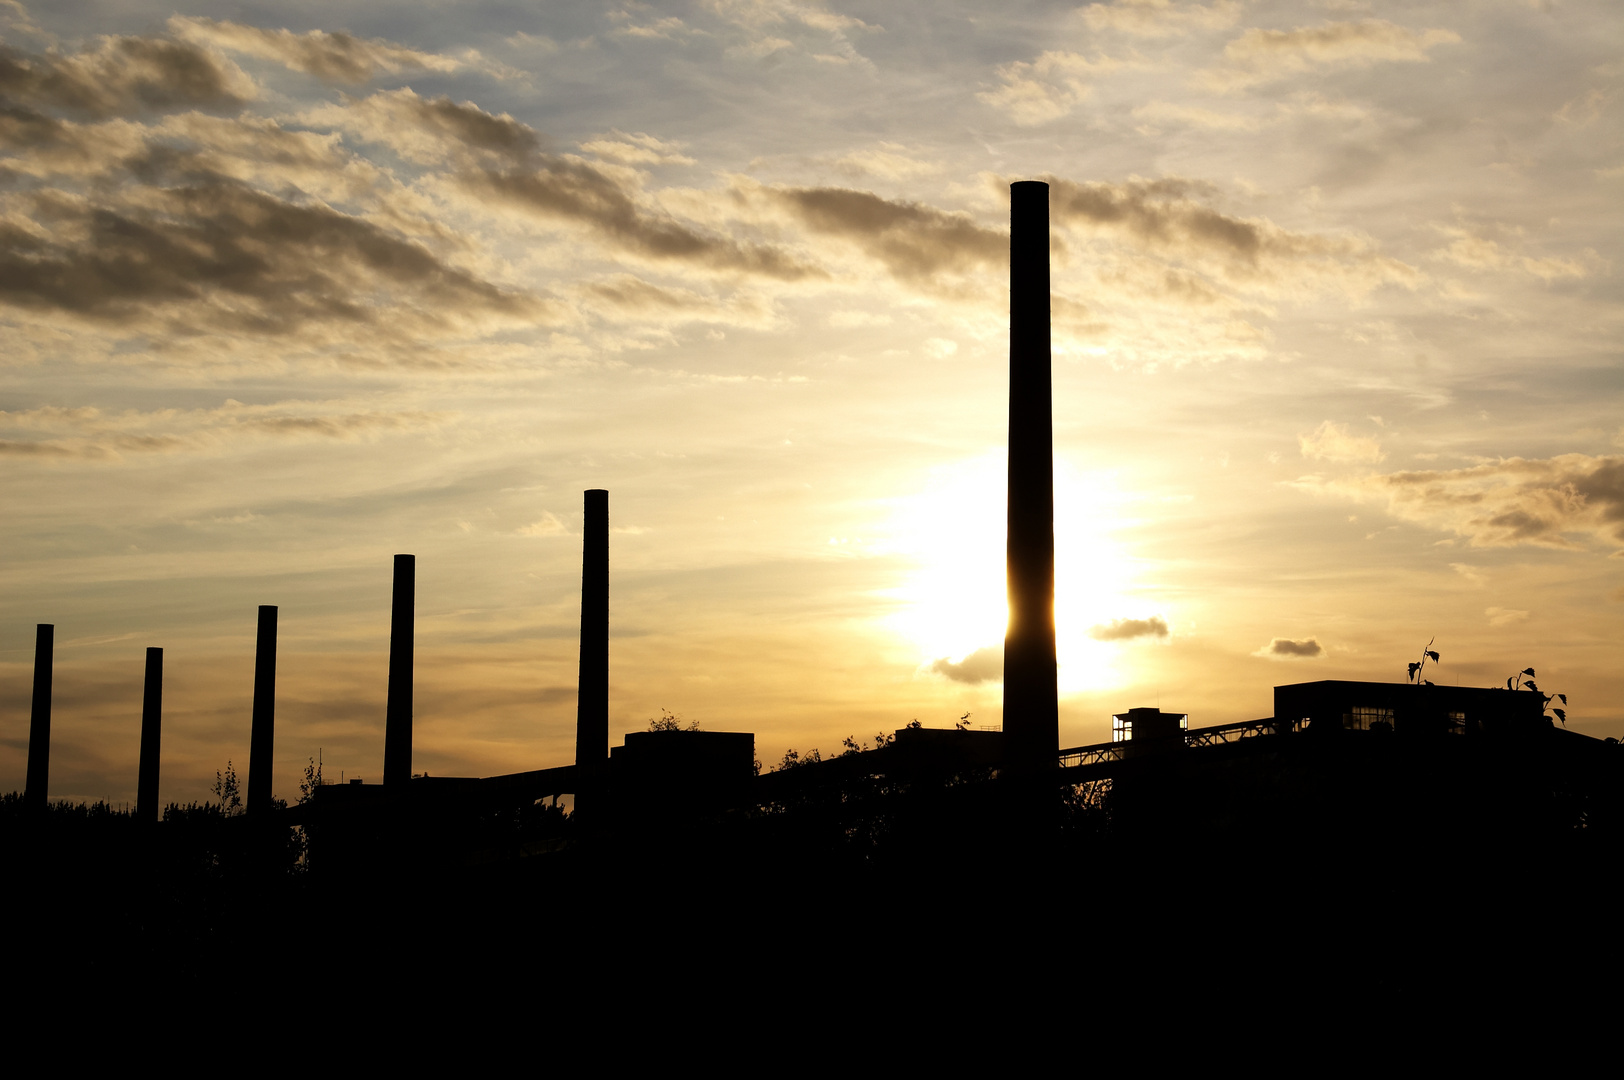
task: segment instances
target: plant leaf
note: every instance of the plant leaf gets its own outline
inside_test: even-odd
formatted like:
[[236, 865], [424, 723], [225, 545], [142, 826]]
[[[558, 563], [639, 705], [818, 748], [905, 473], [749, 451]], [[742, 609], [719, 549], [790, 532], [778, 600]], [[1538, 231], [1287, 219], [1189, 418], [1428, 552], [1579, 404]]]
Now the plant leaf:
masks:
[[1440, 657], [1438, 652], [1428, 650], [1425, 655], [1435, 662], [1440, 662]]
[[1531, 668], [1526, 668], [1520, 673], [1531, 677], [1529, 678], [1537, 677], [1534, 670]]

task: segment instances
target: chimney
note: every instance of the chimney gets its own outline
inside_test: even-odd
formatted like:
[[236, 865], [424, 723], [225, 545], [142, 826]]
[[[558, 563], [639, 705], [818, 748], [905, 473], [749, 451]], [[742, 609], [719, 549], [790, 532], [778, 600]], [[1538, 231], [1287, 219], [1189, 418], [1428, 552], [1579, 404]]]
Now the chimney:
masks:
[[47, 804], [49, 762], [54, 624], [37, 624], [36, 647], [28, 756], [25, 785], [25, 803], [31, 810], [44, 811]]
[[[609, 606], [608, 546], [608, 491], [594, 488], [584, 492], [583, 558], [581, 628], [576, 759], [578, 786], [595, 790], [605, 770], [608, 757], [608, 628]], [[587, 791], [589, 800], [596, 790]], [[577, 807], [582, 795], [577, 791]]]
[[258, 620], [249, 768], [246, 811], [251, 814], [267, 811], [272, 807], [272, 780], [274, 745], [274, 713], [277, 619], [277, 606], [261, 605], [258, 610]]
[[1008, 448], [1007, 573], [1010, 614], [1004, 653], [1004, 748], [1006, 770], [1028, 775], [1056, 767], [1058, 759], [1057, 677], [1054, 616], [1053, 464], [1048, 206], [1048, 184], [1036, 180], [1011, 184], [1009, 444]]
[[415, 555], [397, 554], [394, 561], [393, 591], [383, 780], [385, 784], [406, 784], [411, 778], [412, 754], [414, 622], [415, 598]]
[[146, 651], [146, 661], [138, 774], [137, 821], [155, 822], [159, 816], [159, 779], [161, 711], [163, 668], [163, 649], [150, 647]]

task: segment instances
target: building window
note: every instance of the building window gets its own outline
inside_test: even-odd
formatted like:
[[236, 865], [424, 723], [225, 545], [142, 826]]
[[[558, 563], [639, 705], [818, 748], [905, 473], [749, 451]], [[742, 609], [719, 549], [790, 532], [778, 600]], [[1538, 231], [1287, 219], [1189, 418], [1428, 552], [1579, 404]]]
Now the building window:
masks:
[[1343, 721], [1344, 728], [1350, 730], [1392, 730], [1394, 715], [1391, 707], [1361, 706], [1353, 706], [1350, 713], [1344, 714]]
[[1448, 734], [1464, 734], [1466, 717], [1464, 711], [1452, 711], [1447, 714], [1448, 723], [1447, 727]]

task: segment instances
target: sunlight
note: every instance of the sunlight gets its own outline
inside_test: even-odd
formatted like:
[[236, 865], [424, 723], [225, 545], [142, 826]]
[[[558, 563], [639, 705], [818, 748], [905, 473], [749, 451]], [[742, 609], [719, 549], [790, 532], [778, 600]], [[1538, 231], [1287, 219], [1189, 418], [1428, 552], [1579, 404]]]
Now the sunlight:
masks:
[[[976, 650], [1001, 646], [1008, 613], [1005, 579], [1005, 453], [1001, 450], [933, 470], [923, 492], [897, 501], [890, 529], [892, 550], [913, 560], [917, 568], [893, 595], [904, 602], [887, 624], [916, 648], [924, 665], [945, 657], [957, 663]], [[1088, 628], [1116, 619], [1141, 615], [1132, 602], [1133, 566], [1113, 536], [1127, 523], [1122, 514], [1127, 498], [1117, 491], [1109, 475], [1078, 473], [1059, 460], [1056, 471], [1056, 594], [1059, 682], [1061, 693], [1111, 687], [1122, 680], [1122, 648], [1090, 639]]]

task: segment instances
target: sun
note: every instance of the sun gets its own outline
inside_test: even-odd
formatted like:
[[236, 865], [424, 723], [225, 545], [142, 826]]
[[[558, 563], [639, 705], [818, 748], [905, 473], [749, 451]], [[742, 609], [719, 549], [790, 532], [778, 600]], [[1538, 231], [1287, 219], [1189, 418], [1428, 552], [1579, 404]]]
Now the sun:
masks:
[[[900, 603], [887, 625], [916, 650], [923, 665], [944, 657], [956, 661], [983, 648], [1001, 648], [1008, 616], [1005, 570], [1006, 455], [1001, 449], [933, 469], [921, 492], [895, 502], [888, 546], [915, 566], [893, 595]], [[1119, 492], [1108, 474], [1082, 472], [1056, 460], [1056, 621], [1060, 692], [1105, 689], [1122, 681], [1120, 648], [1091, 639], [1088, 629], [1135, 613], [1135, 566], [1116, 538], [1126, 525], [1129, 499]]]

